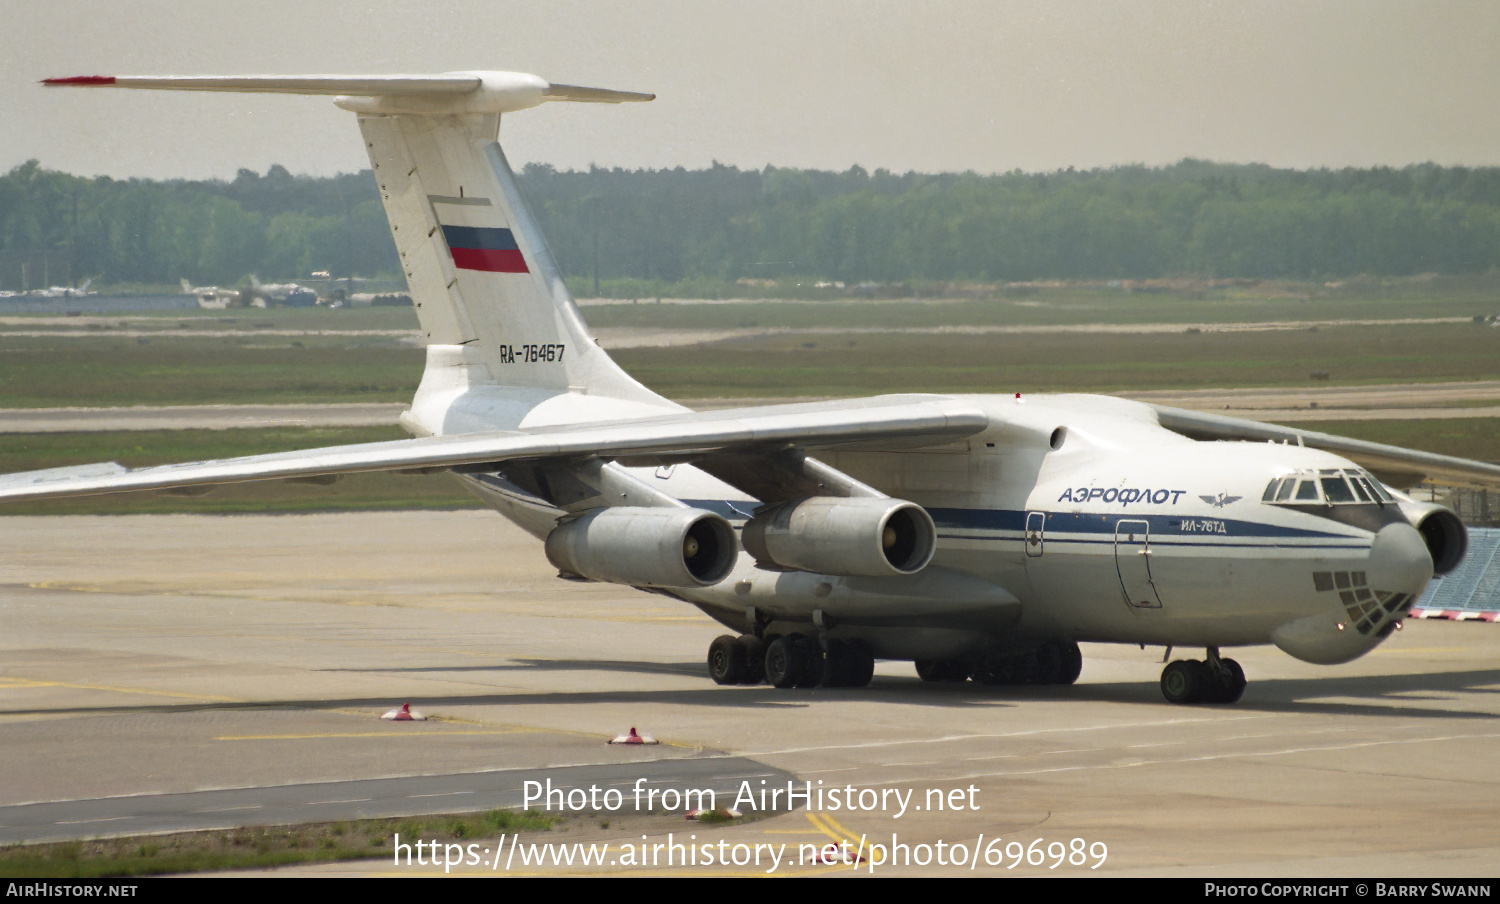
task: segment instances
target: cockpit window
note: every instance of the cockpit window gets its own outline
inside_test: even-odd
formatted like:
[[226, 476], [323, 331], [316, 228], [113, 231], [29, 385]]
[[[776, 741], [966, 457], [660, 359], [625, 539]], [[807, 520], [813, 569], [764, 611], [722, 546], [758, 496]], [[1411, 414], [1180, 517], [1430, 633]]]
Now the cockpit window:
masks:
[[1269, 504], [1312, 505], [1382, 505], [1396, 501], [1370, 473], [1357, 469], [1322, 469], [1317, 471], [1307, 470], [1272, 479], [1263, 494], [1262, 501]]
[[1351, 503], [1356, 501], [1355, 497], [1348, 485], [1343, 478], [1338, 476], [1330, 477], [1321, 477], [1322, 488], [1329, 504]]
[[1368, 490], [1364, 480], [1360, 477], [1352, 475], [1349, 479], [1349, 483], [1358, 499], [1358, 501], [1366, 503], [1377, 501], [1373, 496], [1373, 493]]

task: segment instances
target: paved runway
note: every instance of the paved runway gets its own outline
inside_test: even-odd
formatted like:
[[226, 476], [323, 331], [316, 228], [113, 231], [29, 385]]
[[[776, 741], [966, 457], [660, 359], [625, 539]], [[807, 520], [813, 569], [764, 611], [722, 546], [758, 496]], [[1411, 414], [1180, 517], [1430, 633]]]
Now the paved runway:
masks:
[[[1234, 652], [1251, 681], [1237, 706], [1171, 707], [1157, 690], [1162, 650], [1088, 644], [1081, 683], [1064, 689], [923, 685], [906, 663], [882, 663], [869, 689], [788, 691], [714, 687], [702, 673], [707, 644], [721, 630], [684, 604], [611, 586], [555, 581], [538, 544], [490, 513], [468, 511], [291, 516], [4, 517], [0, 579], [0, 806], [264, 787], [280, 789], [223, 804], [304, 807], [337, 799], [315, 784], [435, 775], [436, 791], [415, 780], [387, 786], [410, 794], [472, 790], [474, 773], [581, 766], [695, 785], [708, 757], [733, 756], [824, 788], [876, 793], [878, 806], [793, 812], [708, 834], [749, 843], [823, 843], [836, 836], [912, 844], [1099, 842], [1109, 853], [1102, 867], [980, 867], [981, 872], [1037, 874], [1496, 876], [1500, 865], [1500, 631], [1492, 624], [1415, 622], [1370, 655], [1341, 667], [1312, 667], [1265, 647]], [[72, 803], [51, 811], [56, 823], [119, 816], [105, 804]], [[634, 725], [665, 742], [654, 748], [611, 748], [602, 742]], [[421, 724], [382, 723], [378, 714], [406, 700], [437, 718]], [[392, 872], [389, 861], [296, 868], [317, 874]], [[882, 867], [884, 874], [948, 874], [955, 866]], [[680, 816], [662, 816], [651, 837], [686, 831]], [[959, 792], [959, 808], [932, 809], [933, 793]], [[684, 866], [679, 872], [744, 874]], [[888, 794], [910, 794], [900, 811]]]

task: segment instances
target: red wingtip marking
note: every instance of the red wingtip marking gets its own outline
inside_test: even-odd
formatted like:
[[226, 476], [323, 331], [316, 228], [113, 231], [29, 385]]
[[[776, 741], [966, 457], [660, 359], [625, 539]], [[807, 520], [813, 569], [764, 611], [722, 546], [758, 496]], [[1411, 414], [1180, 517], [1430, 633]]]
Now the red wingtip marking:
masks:
[[117, 82], [114, 76], [82, 76], [62, 78], [43, 79], [42, 84], [47, 85], [69, 85], [102, 86], [113, 85]]

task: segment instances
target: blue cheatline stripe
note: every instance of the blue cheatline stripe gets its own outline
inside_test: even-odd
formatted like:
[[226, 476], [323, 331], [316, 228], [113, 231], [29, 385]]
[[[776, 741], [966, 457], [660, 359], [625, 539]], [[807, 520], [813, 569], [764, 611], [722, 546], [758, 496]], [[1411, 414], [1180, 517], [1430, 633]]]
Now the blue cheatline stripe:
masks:
[[[1271, 541], [1257, 542], [1231, 542], [1204, 539], [1200, 542], [1184, 542], [1165, 540], [1153, 537], [1150, 544], [1154, 548], [1209, 549], [1248, 549], [1275, 550], [1286, 553], [1307, 551], [1350, 550], [1363, 552], [1370, 548], [1369, 543], [1352, 538], [1347, 543], [1306, 543], [1288, 544]], [[1077, 547], [1098, 547], [1106, 550], [1113, 549], [1118, 545], [1112, 536], [1095, 539], [1083, 539], [1075, 537], [1046, 535], [1045, 541], [1048, 546]], [[990, 535], [980, 536], [947, 534], [939, 533], [938, 538], [942, 540], [965, 541], [977, 543], [1014, 543], [1019, 547], [1025, 540], [1020, 536], [1002, 536]]]
[[[1113, 538], [1118, 521], [1147, 521], [1153, 543], [1164, 537], [1223, 537], [1360, 539], [1344, 534], [1285, 527], [1257, 522], [1200, 516], [1193, 516], [1135, 513], [1076, 513], [1046, 512], [1045, 535], [1050, 539], [1059, 534], [1105, 534]], [[938, 528], [1024, 532], [1026, 511], [942, 508], [929, 508], [929, 512]], [[1210, 521], [1222, 523], [1225, 528], [1224, 534], [1182, 530], [1184, 521], [1199, 523]]]
[[[1116, 524], [1120, 520], [1148, 521], [1152, 545], [1194, 547], [1267, 547], [1269, 543], [1233, 541], [1290, 539], [1344, 541], [1330, 544], [1296, 544], [1293, 549], [1352, 548], [1366, 544], [1367, 538], [1238, 520], [1212, 519], [1150, 514], [1106, 515], [1093, 514], [1047, 513], [1045, 535], [1047, 542], [1114, 545]], [[938, 538], [962, 540], [1022, 540], [1027, 512], [1010, 510], [933, 508], [928, 510], [939, 530]], [[733, 521], [743, 521], [758, 504], [754, 502], [734, 502], [712, 499], [683, 499], [686, 505], [715, 512]], [[1225, 524], [1226, 533], [1183, 532], [1180, 525], [1184, 521], [1218, 520]], [[522, 492], [518, 487], [488, 475], [472, 475], [510, 493]], [[955, 534], [951, 530], [1006, 532], [1015, 536], [1002, 537]]]
[[493, 227], [471, 227], [442, 225], [444, 237], [450, 249], [462, 249], [518, 251], [518, 245], [511, 230], [507, 228]]

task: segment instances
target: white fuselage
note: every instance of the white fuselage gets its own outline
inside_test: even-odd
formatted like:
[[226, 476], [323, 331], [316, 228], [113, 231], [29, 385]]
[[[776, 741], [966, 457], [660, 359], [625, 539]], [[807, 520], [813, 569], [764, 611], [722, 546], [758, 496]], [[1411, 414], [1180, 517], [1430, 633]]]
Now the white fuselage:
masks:
[[[866, 641], [884, 658], [942, 658], [1051, 638], [1179, 646], [1225, 646], [1272, 643], [1308, 662], [1345, 662], [1377, 646], [1432, 577], [1431, 559], [1417, 531], [1392, 511], [1384, 524], [1359, 526], [1315, 512], [1261, 502], [1268, 482], [1292, 472], [1353, 467], [1330, 453], [1289, 445], [1194, 441], [1157, 426], [1151, 409], [1138, 403], [1098, 396], [971, 397], [991, 413], [991, 429], [956, 444], [912, 450], [818, 452], [818, 459], [890, 496], [923, 505], [938, 528], [938, 552], [923, 574], [901, 578], [848, 578], [764, 569], [743, 551], [730, 577], [709, 587], [669, 591], [730, 626], [747, 631], [752, 606], [763, 620], [821, 624]], [[649, 413], [622, 411], [618, 404], [569, 394], [522, 400], [506, 389], [503, 402], [465, 389], [418, 399], [411, 416], [439, 432], [528, 427]], [[691, 506], [713, 510], [741, 523], [758, 502], [688, 464], [628, 469], [632, 475]], [[562, 511], [490, 474], [461, 477], [486, 503], [541, 538], [554, 528]], [[979, 585], [997, 585], [1020, 602], [1007, 608]], [[1360, 616], [1377, 599], [1396, 602], [1375, 616]]]

